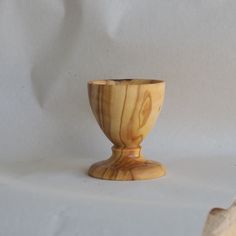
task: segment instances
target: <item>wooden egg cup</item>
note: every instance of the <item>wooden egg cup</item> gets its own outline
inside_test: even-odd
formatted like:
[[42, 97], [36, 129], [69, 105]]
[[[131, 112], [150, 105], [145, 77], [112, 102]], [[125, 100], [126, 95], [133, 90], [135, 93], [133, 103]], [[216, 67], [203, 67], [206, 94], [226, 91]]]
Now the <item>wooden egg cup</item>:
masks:
[[88, 172], [89, 175], [96, 178], [111, 180], [140, 180], [156, 178], [165, 175], [165, 168], [158, 162], [145, 160], [141, 152], [141, 148], [140, 144], [148, 133], [153, 127], [159, 115], [164, 99], [165, 85], [164, 81], [156, 80], [132, 79], [126, 79], [122, 80], [100, 80], [88, 82], [88, 91], [91, 108], [96, 119], [100, 127], [110, 141], [114, 144], [111, 157], [107, 160], [98, 162], [92, 165]]

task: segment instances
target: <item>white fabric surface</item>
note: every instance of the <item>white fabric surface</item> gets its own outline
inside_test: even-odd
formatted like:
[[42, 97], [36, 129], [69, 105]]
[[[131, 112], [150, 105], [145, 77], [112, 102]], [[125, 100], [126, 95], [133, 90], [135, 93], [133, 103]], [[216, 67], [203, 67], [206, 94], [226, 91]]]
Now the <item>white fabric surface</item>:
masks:
[[[0, 236], [22, 236], [129, 235], [154, 235], [167, 236], [171, 235], [188, 236], [200, 235], [208, 212], [213, 207], [228, 207], [235, 197], [236, 183], [236, 147], [235, 143], [236, 127], [236, 95], [235, 91], [236, 81], [236, 2], [231, 0], [180, 1], [132, 0], [40, 0], [36, 1], [24, 0], [0, 0], [0, 184]], [[86, 84], [89, 79], [127, 78], [130, 77], [160, 78], [166, 81], [167, 87], [165, 103], [157, 125], [143, 143], [144, 153], [147, 158], [158, 160], [167, 165], [168, 175], [158, 180], [135, 182], [111, 182], [92, 179], [86, 175], [86, 171], [91, 163], [108, 157], [110, 153], [110, 143], [101, 132], [93, 117], [89, 107]]]

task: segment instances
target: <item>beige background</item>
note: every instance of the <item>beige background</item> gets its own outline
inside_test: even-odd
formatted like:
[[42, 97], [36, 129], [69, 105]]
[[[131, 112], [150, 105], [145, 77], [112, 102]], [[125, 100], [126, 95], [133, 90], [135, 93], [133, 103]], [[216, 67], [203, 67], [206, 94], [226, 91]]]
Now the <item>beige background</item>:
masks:
[[[36, 153], [45, 156], [70, 155], [84, 158], [104, 155], [107, 144], [93, 118], [88, 105], [86, 82], [93, 79], [134, 77], [157, 78], [165, 80], [167, 84], [167, 90], [165, 104], [158, 124], [146, 141], [146, 148], [162, 156], [170, 152], [188, 156], [197, 156], [234, 155], [236, 151], [235, 138], [236, 129], [235, 124], [236, 114], [235, 103], [236, 41], [235, 5], [234, 1], [111, 1], [49, 1], [9, 1], [2, 0], [0, 8], [1, 76], [1, 118], [0, 127], [1, 147], [0, 151], [1, 157], [12, 158], [36, 158]], [[94, 145], [91, 149], [89, 142]]]
[[[88, 0], [42, 0], [38, 1], [22, 0], [0, 0], [0, 149], [1, 181], [16, 186], [27, 183], [29, 192], [36, 186], [45, 190], [49, 182], [49, 189], [62, 190], [63, 194], [89, 196], [98, 194], [101, 199], [117, 196], [118, 201], [125, 201], [130, 198], [146, 204], [150, 201], [163, 206], [173, 206], [170, 211], [173, 216], [172, 222], [173, 228], [165, 226], [169, 224], [167, 216], [163, 218], [160, 209], [152, 212], [161, 223], [158, 232], [154, 218], [150, 223], [150, 235], [162, 232], [162, 236], [171, 234], [171, 230], [179, 235], [199, 235], [207, 211], [216, 204], [229, 204], [235, 196], [235, 176], [236, 94], [235, 90], [236, 82], [236, 1], [220, 0], [181, 1], [101, 0], [96, 1]], [[131, 78], [134, 77], [165, 79], [167, 86], [165, 103], [157, 124], [144, 143], [144, 151], [147, 157], [161, 161], [169, 167], [169, 175], [165, 180], [132, 186], [133, 192], [121, 195], [109, 185], [87, 179], [85, 171], [91, 162], [107, 157], [110, 153], [110, 144], [100, 130], [89, 108], [86, 84], [88, 80], [114, 78]], [[2, 190], [6, 195], [2, 195], [2, 203], [7, 199], [13, 199], [5, 210], [11, 219], [15, 213], [11, 208], [16, 192]], [[16, 225], [12, 225], [6, 220], [4, 236], [21, 235], [31, 235], [28, 230], [8, 233], [10, 229], [17, 229]], [[109, 235], [110, 229], [114, 230], [113, 235], [120, 235], [118, 229], [111, 227], [104, 231], [106, 216], [100, 220], [101, 235]], [[141, 223], [136, 230], [131, 227], [129, 235], [146, 233]], [[140, 221], [148, 222], [150, 209], [155, 209], [142, 207], [145, 216]], [[75, 235], [72, 225], [68, 230], [54, 235]], [[182, 204], [188, 205], [182, 216], [183, 222], [174, 223], [184, 209]], [[119, 184], [115, 186], [122, 192], [125, 186]], [[191, 207], [198, 210], [198, 215], [194, 214]], [[71, 217], [76, 221], [77, 214], [73, 213]], [[35, 214], [43, 217], [35, 207]], [[129, 219], [135, 216], [130, 213], [126, 214]], [[80, 178], [73, 174], [78, 172]], [[204, 208], [196, 208], [202, 204]], [[168, 212], [164, 207], [162, 212]], [[108, 209], [107, 215], [112, 214]], [[45, 235], [39, 231], [38, 235]]]

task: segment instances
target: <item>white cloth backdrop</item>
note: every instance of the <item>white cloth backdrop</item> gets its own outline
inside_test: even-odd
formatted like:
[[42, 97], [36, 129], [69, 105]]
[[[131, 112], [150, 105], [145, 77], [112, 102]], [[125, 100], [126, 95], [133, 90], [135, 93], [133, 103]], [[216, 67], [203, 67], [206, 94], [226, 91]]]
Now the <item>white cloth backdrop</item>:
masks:
[[[235, 197], [236, 183], [236, 2], [232, 0], [177, 0], [169, 1], [145, 0], [36, 0], [0, 0], [0, 193], [0, 236], [62, 236], [125, 235], [196, 236], [201, 234], [207, 212], [214, 206], [228, 207]], [[147, 158], [162, 161], [167, 167], [169, 175], [158, 180], [135, 182], [111, 182], [92, 179], [85, 174], [90, 163], [109, 157], [111, 145], [100, 130], [91, 113], [87, 96], [87, 81], [95, 79], [128, 78], [132, 77], [162, 79], [167, 83], [166, 98], [158, 123], [144, 142], [144, 152]]]

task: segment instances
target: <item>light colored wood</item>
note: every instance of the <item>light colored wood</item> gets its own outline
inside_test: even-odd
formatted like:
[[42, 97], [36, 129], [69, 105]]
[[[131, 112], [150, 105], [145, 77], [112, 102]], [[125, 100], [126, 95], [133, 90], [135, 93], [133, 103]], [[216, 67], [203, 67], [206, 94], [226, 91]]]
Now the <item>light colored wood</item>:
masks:
[[88, 82], [88, 89], [90, 104], [94, 115], [100, 127], [108, 138], [114, 145], [112, 148], [112, 155], [108, 160], [99, 162], [92, 165], [89, 170], [89, 175], [98, 178], [112, 180], [138, 180], [156, 178], [165, 175], [165, 169], [159, 162], [145, 160], [141, 152], [141, 148], [140, 144], [148, 133], [153, 127], [158, 117], [164, 100], [165, 84], [163, 81], [155, 80], [146, 80], [129, 79], [125, 80], [110, 80], [92, 81]]
[[211, 210], [208, 216], [204, 229], [203, 236], [236, 236], [236, 202], [228, 209], [215, 208]]

